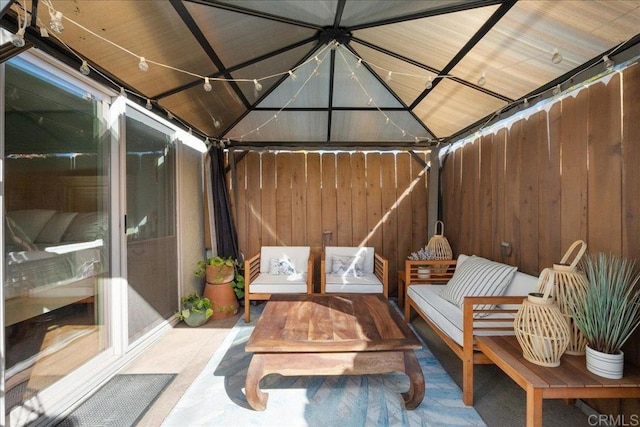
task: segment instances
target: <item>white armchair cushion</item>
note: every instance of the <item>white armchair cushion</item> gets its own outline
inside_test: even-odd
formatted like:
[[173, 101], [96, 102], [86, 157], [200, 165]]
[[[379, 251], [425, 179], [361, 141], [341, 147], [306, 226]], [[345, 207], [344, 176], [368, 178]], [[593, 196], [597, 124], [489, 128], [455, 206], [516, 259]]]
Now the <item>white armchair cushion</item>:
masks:
[[368, 274], [374, 272], [374, 247], [337, 247], [329, 246], [325, 248], [325, 272], [333, 272], [333, 264], [332, 260], [334, 256], [352, 256], [350, 257], [358, 256], [362, 258], [363, 262], [363, 273]]
[[249, 292], [254, 294], [257, 293], [268, 293], [272, 294], [279, 293], [307, 293], [307, 273], [296, 273], [288, 275], [277, 275], [265, 273], [261, 273], [249, 286]]
[[263, 246], [261, 249], [260, 264], [260, 273], [269, 273], [272, 259], [280, 260], [284, 261], [289, 260], [296, 273], [307, 273], [307, 269], [310, 252], [310, 247], [306, 246]]
[[358, 277], [351, 275], [336, 275], [330, 274], [326, 275], [326, 292], [331, 293], [383, 293], [383, 283], [372, 273], [367, 274], [365, 273]]

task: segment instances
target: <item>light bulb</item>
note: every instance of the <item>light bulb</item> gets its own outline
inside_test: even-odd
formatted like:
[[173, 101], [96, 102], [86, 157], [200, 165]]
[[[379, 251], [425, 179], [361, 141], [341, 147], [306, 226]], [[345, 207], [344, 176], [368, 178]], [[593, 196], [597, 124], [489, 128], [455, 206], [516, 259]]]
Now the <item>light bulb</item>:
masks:
[[557, 85], [553, 90], [553, 95], [556, 95], [560, 93], [561, 89], [560, 85]]
[[363, 59], [359, 58], [356, 65], [357, 68], [361, 66], [362, 64], [362, 60]]
[[603, 55], [603, 62], [605, 67], [607, 71], [611, 71], [615, 65], [614, 61], [610, 59], [606, 54], [604, 57]]
[[261, 91], [263, 87], [262, 87], [261, 83], [256, 80], [258, 79], [255, 79], [253, 80], [254, 84], [254, 89], [259, 92], [260, 91]]
[[390, 123], [390, 119], [391, 118], [387, 117], [386, 116], [385, 125], [388, 125]]
[[167, 118], [168, 120], [172, 120], [174, 119], [174, 115], [169, 111], [167, 111]]
[[481, 77], [479, 79], [477, 83], [480, 87], [484, 86], [486, 83], [486, 77], [484, 72]]
[[84, 60], [83, 59], [82, 64], [79, 69], [80, 73], [86, 76], [90, 74], [90, 69], [86, 60]]
[[145, 105], [145, 107], [146, 109], [151, 110], [153, 107], [150, 99], [148, 97]]
[[297, 78], [296, 74], [291, 70], [290, 69], [288, 73], [292, 81], [295, 81]]
[[19, 47], [19, 48], [25, 46], [24, 33], [25, 32], [24, 28], [20, 28], [15, 34], [11, 36], [11, 42], [14, 46]]
[[554, 64], [559, 64], [561, 61], [562, 63], [563, 58], [558, 49], [555, 49], [552, 54], [551, 61]]
[[416, 137], [414, 137], [414, 141], [416, 144], [419, 143], [419, 139], [416, 135]]
[[189, 126], [188, 130], [188, 134], [190, 135], [193, 135], [192, 127], [191, 129]]
[[528, 98], [525, 98], [523, 102], [523, 106], [526, 108], [530, 107], [529, 106], [529, 103]]
[[213, 121], [214, 126], [216, 129], [220, 128], [221, 124], [220, 120], [214, 119], [214, 123]]
[[319, 65], [322, 61], [317, 57], [319, 56], [315, 56], [314, 59]]
[[373, 102], [373, 99], [371, 98], [370, 97], [367, 103], [368, 106], [371, 106]]
[[392, 71], [389, 71], [387, 75], [385, 80], [388, 82], [390, 82], [392, 79]]
[[277, 114], [276, 113], [273, 117], [276, 122], [278, 122], [278, 118], [279, 119]]
[[145, 57], [140, 57], [138, 67], [140, 71], [144, 72], [148, 71], [149, 67], [148, 63], [146, 61]]
[[124, 87], [121, 87], [120, 90], [120, 96], [125, 97], [123, 98], [127, 98], [127, 95], [125, 90]]
[[432, 89], [433, 86], [432, 77], [428, 77], [428, 80], [426, 84], [425, 88], [428, 90]]
[[49, 34], [46, 28], [44, 27], [40, 27], [40, 36], [44, 38], [50, 37], [49, 36]]
[[206, 92], [210, 92], [212, 90], [212, 86], [210, 82], [208, 77], [205, 77], [204, 82], [203, 88]]
[[319, 77], [320, 74], [317, 68], [314, 70], [314, 75], [315, 77]]
[[51, 16], [50, 24], [50, 28], [57, 33], [62, 33], [64, 30], [64, 26], [62, 22], [62, 16], [63, 16], [62, 12], [58, 11], [54, 14], [50, 12], [50, 18]]
[[352, 80], [355, 79], [356, 76], [354, 72], [351, 72], [350, 80], [351, 78]]
[[405, 137], [406, 135], [406, 131], [404, 130], [402, 130], [402, 136]]

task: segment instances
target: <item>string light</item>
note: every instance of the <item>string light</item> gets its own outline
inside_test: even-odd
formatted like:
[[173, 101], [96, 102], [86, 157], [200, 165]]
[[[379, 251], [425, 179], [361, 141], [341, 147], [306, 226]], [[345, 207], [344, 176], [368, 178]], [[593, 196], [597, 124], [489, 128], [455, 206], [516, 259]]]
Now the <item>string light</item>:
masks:
[[609, 71], [611, 71], [615, 65], [614, 61], [613, 61], [606, 55], [602, 58], [606, 70]]
[[211, 92], [212, 88], [212, 86], [210, 82], [208, 77], [205, 77], [204, 82], [203, 89], [207, 92]]
[[140, 57], [138, 65], [139, 70], [143, 72], [144, 72], [148, 71], [149, 67], [148, 63], [146, 61], [145, 57]]
[[51, 17], [50, 26], [51, 30], [57, 32], [55, 33], [61, 34], [64, 30], [64, 26], [62, 22], [62, 18], [63, 16], [62, 12], [58, 11], [52, 12], [52, 11], [51, 7], [49, 11]]
[[483, 72], [482, 76], [479, 79], [477, 83], [478, 86], [483, 87], [486, 83], [486, 74]]
[[428, 90], [432, 89], [433, 85], [432, 77], [430, 76], [429, 75], [425, 88]]
[[83, 59], [82, 64], [79, 69], [80, 73], [86, 76], [90, 74], [90, 69], [86, 60], [84, 60]]
[[289, 70], [288, 73], [292, 81], [295, 81], [297, 78], [296, 74], [291, 70]]
[[318, 64], [322, 64], [320, 63], [322, 62], [317, 55], [314, 57], [314, 59]]
[[147, 110], [151, 110], [153, 107], [150, 99], [148, 97], [145, 105], [145, 107]]
[[524, 98], [523, 105], [526, 109], [527, 108], [529, 107], [529, 102], [528, 98]]
[[388, 73], [385, 80], [388, 82], [390, 82], [392, 79], [392, 71], [388, 71]]
[[551, 62], [554, 64], [558, 64], [562, 62], [563, 58], [558, 49], [556, 47], [552, 53]]
[[171, 113], [172, 112], [167, 110], [167, 119], [171, 121], [172, 120], [174, 119], [174, 115]]
[[262, 84], [256, 79], [253, 80], [254, 86], [254, 88], [256, 92], [258, 92], [262, 90], [263, 88]]
[[123, 98], [127, 98], [127, 95], [125, 90], [124, 87], [121, 87], [120, 90], [120, 96], [125, 97]]
[[221, 124], [220, 120], [214, 119], [213, 123], [215, 128], [218, 129], [220, 128]]
[[362, 58], [358, 58], [357, 65], [356, 63], [356, 68], [357, 68], [361, 67], [362, 63]]
[[49, 34], [46, 28], [42, 26], [40, 28], [40, 36], [43, 38], [48, 38], [49, 36]]
[[557, 95], [561, 92], [561, 88], [559, 83], [553, 90], [553, 92], [552, 90], [553, 95]]
[[368, 107], [369, 105], [370, 107], [373, 102], [373, 99], [371, 98], [370, 97], [367, 103]]

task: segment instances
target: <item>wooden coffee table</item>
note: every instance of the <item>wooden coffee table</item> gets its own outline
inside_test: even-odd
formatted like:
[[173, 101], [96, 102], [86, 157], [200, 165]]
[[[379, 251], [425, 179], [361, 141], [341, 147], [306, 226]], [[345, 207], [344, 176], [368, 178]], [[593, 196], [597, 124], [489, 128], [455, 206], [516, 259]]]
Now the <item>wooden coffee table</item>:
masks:
[[522, 349], [514, 336], [476, 336], [476, 341], [478, 348], [526, 392], [527, 409], [526, 414], [526, 427], [542, 427], [542, 399], [557, 398], [567, 399], [582, 398], [627, 398], [640, 397], [640, 374], [637, 368], [625, 366], [624, 378], [618, 380], [606, 379], [587, 371], [585, 357], [566, 355], [562, 356], [560, 367], [551, 368], [539, 366], [524, 359], [522, 355]]
[[410, 389], [402, 394], [407, 409], [413, 409], [419, 405], [424, 397], [425, 387], [423, 373], [413, 350], [421, 348], [421, 344], [384, 296], [376, 294], [333, 294], [329, 295], [311, 294], [291, 295], [275, 295], [269, 300], [248, 341], [245, 351], [254, 353], [248, 369], [246, 380], [246, 395], [248, 403], [256, 410], [265, 410], [268, 396], [259, 389], [259, 382], [265, 375], [276, 373], [287, 376], [326, 375], [355, 375], [403, 372], [410, 378]]

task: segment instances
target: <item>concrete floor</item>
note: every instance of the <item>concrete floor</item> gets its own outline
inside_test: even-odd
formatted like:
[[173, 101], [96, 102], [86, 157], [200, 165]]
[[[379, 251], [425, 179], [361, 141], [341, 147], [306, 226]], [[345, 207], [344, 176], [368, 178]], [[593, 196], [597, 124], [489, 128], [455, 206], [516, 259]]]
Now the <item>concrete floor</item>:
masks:
[[[227, 319], [211, 321], [198, 328], [188, 328], [183, 322], [179, 324], [125, 368], [121, 373], [173, 373], [178, 375], [149, 410], [138, 425], [143, 426], [159, 426], [209, 360], [240, 316], [239, 314]], [[524, 425], [526, 401], [524, 391], [494, 365], [481, 365], [475, 367], [474, 407], [489, 427], [515, 426]], [[589, 426], [587, 411], [582, 405], [567, 405], [563, 400], [545, 400], [543, 406], [543, 425], [548, 426]], [[420, 318], [416, 318], [412, 323], [444, 368], [456, 383], [461, 387], [462, 367], [460, 361]], [[425, 384], [429, 386], [428, 377]]]

